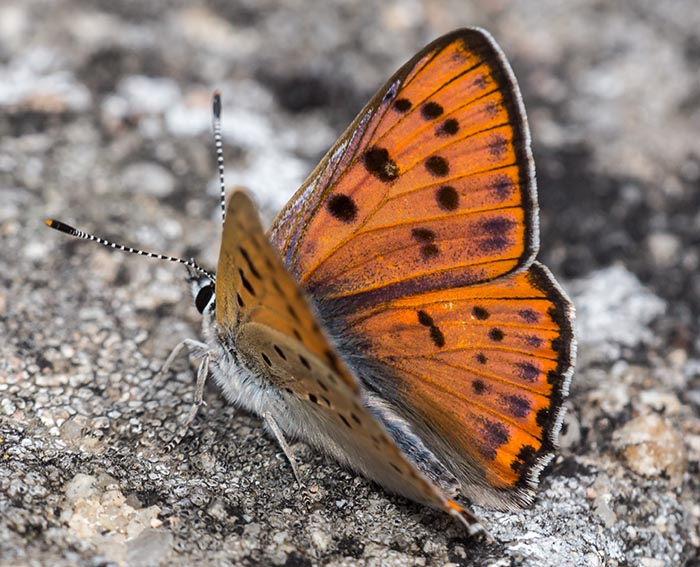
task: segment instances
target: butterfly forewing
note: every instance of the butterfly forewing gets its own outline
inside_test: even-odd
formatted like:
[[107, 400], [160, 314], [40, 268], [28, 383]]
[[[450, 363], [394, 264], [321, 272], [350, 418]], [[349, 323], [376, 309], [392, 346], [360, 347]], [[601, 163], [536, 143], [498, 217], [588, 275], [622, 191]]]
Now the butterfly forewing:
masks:
[[436, 40], [403, 66], [379, 91], [282, 212], [270, 232], [288, 268], [303, 285], [348, 362], [371, 390], [378, 392], [397, 413], [410, 422], [474, 500], [492, 505], [529, 502], [540, 470], [551, 457], [561, 419], [574, 353], [571, 304], [544, 266], [532, 263], [538, 247], [536, 191], [529, 133], [520, 94], [511, 69], [493, 39], [480, 29], [459, 30]]
[[263, 231], [253, 204], [244, 192], [235, 192], [228, 204], [217, 274], [216, 307], [217, 329], [224, 345], [231, 336], [231, 347], [246, 367], [275, 385], [286, 401], [288, 415], [276, 416], [281, 423], [289, 424], [289, 429], [380, 483], [414, 500], [440, 508], [476, 529], [477, 521], [450, 500], [415, 468], [363, 404], [358, 382], [339, 357], [316, 322], [316, 316], [300, 288], [285, 269]]
[[[324, 360], [335, 368], [337, 377], [353, 391], [357, 391], [358, 383], [330, 348], [299, 287], [288, 274], [266, 237], [259, 220], [257, 210], [247, 194], [237, 190], [229, 199], [217, 270], [216, 295], [216, 310], [217, 328], [222, 336], [236, 336], [245, 323], [264, 325], [301, 343], [315, 356]], [[261, 352], [256, 355], [265, 361]]]
[[[428, 289], [439, 289], [488, 281], [524, 266], [533, 258], [537, 245], [537, 223], [533, 171], [528, 135], [519, 94], [510, 68], [491, 38], [479, 30], [461, 30], [435, 41], [399, 70], [372, 101], [280, 215], [270, 234], [292, 272], [314, 296], [327, 299], [352, 296], [353, 302], [340, 302], [344, 306], [367, 304]], [[289, 225], [292, 215], [300, 219]]]

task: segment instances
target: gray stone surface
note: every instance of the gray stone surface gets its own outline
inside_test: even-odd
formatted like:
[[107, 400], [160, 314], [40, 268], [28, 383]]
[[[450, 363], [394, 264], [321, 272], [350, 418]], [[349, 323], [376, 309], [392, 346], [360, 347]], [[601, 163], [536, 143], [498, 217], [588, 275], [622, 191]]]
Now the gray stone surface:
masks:
[[[0, 541], [0, 565], [592, 565], [699, 565], [700, 481], [700, 5], [692, 0], [479, 2], [400, 0], [383, 2], [264, 0], [154, 1], [6, 0], [0, 2]], [[155, 372], [179, 339], [198, 336], [198, 321], [179, 267], [121, 255], [47, 231], [43, 216], [55, 216], [115, 239], [215, 264], [219, 233], [214, 160], [211, 154], [209, 99], [214, 86], [223, 89], [228, 180], [252, 188], [269, 220], [377, 86], [403, 61], [433, 37], [460, 25], [483, 25], [501, 42], [521, 82], [535, 140], [542, 214], [542, 259], [563, 279], [579, 310], [580, 362], [574, 379], [564, 444], [531, 509], [515, 512], [477, 511], [499, 542], [489, 547], [472, 548], [448, 518], [390, 495], [297, 444], [307, 490], [298, 490], [283, 456], [255, 419], [224, 403], [213, 386], [206, 391], [207, 402], [182, 444], [168, 448], [191, 406], [194, 373], [183, 359], [167, 376]]]

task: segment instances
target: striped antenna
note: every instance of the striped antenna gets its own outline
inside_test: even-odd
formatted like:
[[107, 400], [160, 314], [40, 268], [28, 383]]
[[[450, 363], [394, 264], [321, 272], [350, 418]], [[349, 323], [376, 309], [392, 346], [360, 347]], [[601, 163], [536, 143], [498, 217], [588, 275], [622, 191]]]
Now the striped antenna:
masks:
[[118, 244], [75, 228], [60, 221], [52, 219], [48, 219], [44, 222], [49, 227], [74, 237], [87, 240], [93, 241], [108, 247], [130, 253], [133, 253], [152, 258], [162, 260], [166, 260], [182, 264], [189, 267], [208, 278], [215, 283], [215, 276], [202, 268], [192, 259], [187, 260], [160, 254], [153, 253]]
[[224, 169], [224, 165], [223, 146], [221, 128], [221, 93], [219, 89], [215, 89], [213, 96], [213, 130], [218, 170], [220, 186], [220, 201], [222, 220], [222, 225], [225, 220], [225, 192]]

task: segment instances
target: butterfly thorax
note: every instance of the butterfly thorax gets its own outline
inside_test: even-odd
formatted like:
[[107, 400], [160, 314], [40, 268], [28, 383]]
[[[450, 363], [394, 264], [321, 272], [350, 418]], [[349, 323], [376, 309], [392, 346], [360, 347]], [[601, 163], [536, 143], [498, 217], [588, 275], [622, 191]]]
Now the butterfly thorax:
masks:
[[[193, 301], [202, 316], [202, 336], [208, 346], [209, 370], [228, 401], [258, 415], [273, 411], [278, 412], [282, 411], [285, 405], [277, 389], [257, 371], [256, 365], [246, 360], [245, 354], [239, 353], [236, 346], [237, 335], [229, 329], [218, 329], [216, 319], [216, 302], [215, 283], [210, 279], [190, 270], [189, 280]], [[193, 353], [202, 356], [204, 352]]]

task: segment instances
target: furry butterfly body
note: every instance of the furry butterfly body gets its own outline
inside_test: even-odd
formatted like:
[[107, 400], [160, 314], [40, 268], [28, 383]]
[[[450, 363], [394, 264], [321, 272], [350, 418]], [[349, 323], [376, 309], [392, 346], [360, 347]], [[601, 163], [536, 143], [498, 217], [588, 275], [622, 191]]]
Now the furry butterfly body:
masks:
[[451, 514], [474, 534], [483, 531], [477, 519], [453, 500], [458, 492], [479, 503], [505, 507], [530, 503], [541, 470], [553, 456], [573, 365], [572, 305], [546, 268], [534, 261], [538, 245], [536, 190], [527, 124], [514, 76], [495, 41], [483, 30], [464, 28], [434, 41], [403, 66], [377, 93], [280, 214], [266, 236], [250, 197], [236, 190], [228, 202], [216, 276], [192, 270], [190, 277], [195, 304], [202, 314], [204, 342], [189, 341], [203, 361], [198, 374], [199, 387], [210, 373], [230, 401], [261, 416], [294, 464], [285, 438], [300, 438], [394, 492]]

